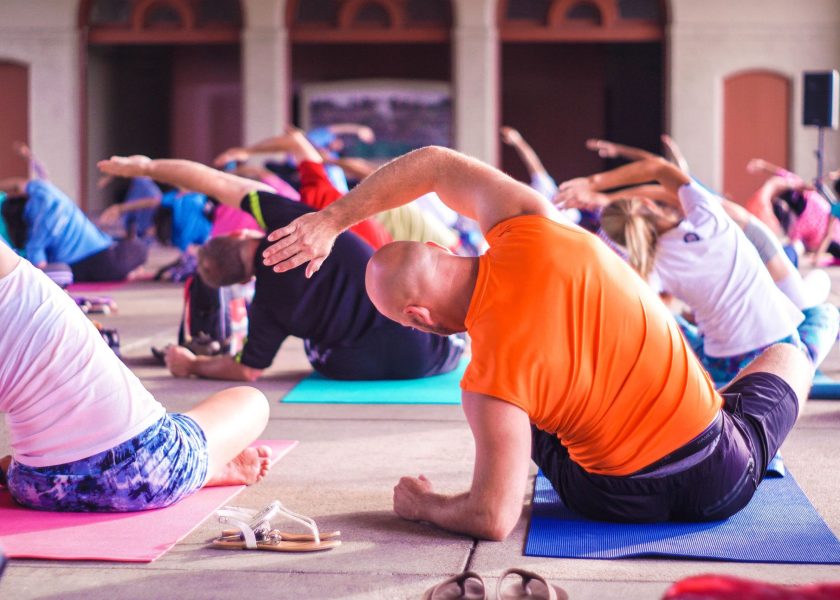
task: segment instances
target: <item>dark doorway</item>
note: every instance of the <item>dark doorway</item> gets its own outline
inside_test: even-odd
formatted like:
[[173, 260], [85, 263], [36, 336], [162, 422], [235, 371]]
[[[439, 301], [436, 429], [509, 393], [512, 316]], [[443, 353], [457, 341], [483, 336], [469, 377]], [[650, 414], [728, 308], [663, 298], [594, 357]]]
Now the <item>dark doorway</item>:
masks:
[[[611, 165], [583, 147], [587, 138], [597, 137], [660, 152], [659, 137], [663, 129], [663, 52], [661, 43], [535, 43], [504, 43], [502, 57], [502, 123], [518, 129], [539, 155], [548, 171], [558, 182], [597, 171]], [[503, 168], [517, 179], [528, 181], [527, 172], [512, 149], [505, 146], [502, 157]]]
[[242, 124], [242, 102], [239, 46], [232, 45], [132, 45], [90, 46], [88, 56], [88, 149], [90, 166], [88, 188], [91, 192], [90, 210], [99, 210], [113, 202], [119, 191], [113, 186], [104, 192], [96, 191], [96, 161], [113, 154], [143, 154], [153, 157], [177, 157], [209, 163], [218, 152], [241, 142]]
[[13, 142], [21, 142], [28, 143], [29, 89], [28, 70], [26, 66], [8, 62], [0, 62], [0, 127], [0, 178], [16, 176], [24, 177], [28, 176], [28, 164], [13, 151]]

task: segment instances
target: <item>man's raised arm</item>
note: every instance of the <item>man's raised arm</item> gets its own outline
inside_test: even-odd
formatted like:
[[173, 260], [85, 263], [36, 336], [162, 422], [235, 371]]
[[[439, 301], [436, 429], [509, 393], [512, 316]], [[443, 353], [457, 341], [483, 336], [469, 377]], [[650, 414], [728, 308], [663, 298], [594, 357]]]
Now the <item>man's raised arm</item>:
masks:
[[463, 215], [476, 220], [485, 233], [500, 221], [520, 215], [533, 214], [548, 216], [556, 214], [551, 204], [528, 186], [516, 181], [498, 170], [480, 161], [446, 148], [430, 146], [406, 154], [386, 164], [366, 179], [344, 197], [320, 212], [307, 214], [269, 235], [269, 241], [277, 242], [264, 251], [265, 265], [275, 265], [275, 271], [286, 271], [308, 262], [306, 277], [316, 272], [328, 255], [337, 236], [352, 225], [385, 210], [404, 205], [429, 192], [435, 192], [446, 205]]
[[202, 193], [217, 199], [221, 203], [238, 208], [243, 197], [253, 191], [274, 192], [271, 187], [263, 183], [220, 171], [192, 161], [176, 159], [161, 159], [153, 160], [144, 156], [135, 155], [128, 157], [114, 156], [107, 160], [100, 161], [97, 165], [101, 172], [111, 175], [123, 177], [147, 176], [155, 180], [182, 188]]

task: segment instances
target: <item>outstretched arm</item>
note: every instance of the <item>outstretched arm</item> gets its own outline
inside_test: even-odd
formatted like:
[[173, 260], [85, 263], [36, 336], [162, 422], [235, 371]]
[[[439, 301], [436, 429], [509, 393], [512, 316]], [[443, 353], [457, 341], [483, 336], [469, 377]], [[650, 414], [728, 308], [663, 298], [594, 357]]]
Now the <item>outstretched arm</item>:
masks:
[[504, 126], [500, 128], [501, 138], [504, 143], [513, 147], [520, 159], [525, 165], [531, 177], [537, 174], [548, 174], [538, 155], [528, 143], [524, 139], [518, 130], [511, 127]]
[[478, 221], [484, 233], [503, 220], [524, 214], [557, 215], [550, 203], [530, 188], [482, 162], [446, 148], [431, 146], [413, 151], [394, 160], [382, 167], [342, 198], [322, 211], [301, 216], [287, 226], [272, 232], [267, 239], [276, 243], [264, 251], [264, 264], [275, 265], [275, 271], [286, 271], [308, 262], [307, 278], [316, 272], [328, 255], [336, 237], [350, 226], [379, 212], [406, 204], [429, 192], [435, 192], [446, 205], [463, 215]]
[[157, 208], [161, 202], [161, 198], [157, 197], [148, 197], [146, 198], [139, 198], [125, 202], [111, 205], [102, 212], [99, 217], [98, 222], [105, 225], [116, 223], [123, 214], [148, 209]]
[[245, 381], [252, 382], [257, 380], [262, 375], [262, 370], [249, 367], [236, 361], [234, 357], [227, 355], [205, 356], [197, 356], [185, 347], [179, 346], [170, 346], [166, 354], [166, 364], [172, 374], [177, 377], [187, 377], [194, 375], [202, 378], [233, 381]]
[[747, 171], [752, 174], [765, 173], [781, 178], [787, 181], [789, 187], [802, 187], [808, 184], [798, 175], [782, 167], [759, 158], [754, 158], [749, 161], [746, 167]]
[[322, 158], [326, 164], [333, 164], [338, 166], [347, 174], [352, 177], [360, 180], [367, 177], [377, 170], [378, 165], [366, 159], [355, 157], [343, 157], [333, 158], [324, 156], [322, 152]]
[[681, 150], [674, 139], [667, 134], [662, 134], [660, 138], [664, 146], [670, 155], [672, 160], [684, 173], [689, 174], [689, 166], [687, 161]]
[[327, 128], [333, 135], [353, 135], [363, 142], [369, 144], [375, 141], [375, 135], [372, 129], [367, 126], [355, 123], [338, 123], [327, 126]]
[[485, 539], [504, 540], [515, 526], [521, 513], [530, 461], [531, 437], [530, 424], [526, 413], [514, 405], [492, 397], [465, 391], [463, 398], [463, 408], [474, 436], [476, 457], [471, 488], [468, 492], [453, 497], [434, 493], [430, 481], [422, 475], [418, 478], [404, 477], [394, 489], [394, 510], [400, 516], [409, 520], [430, 522], [445, 529]]
[[221, 203], [238, 208], [243, 197], [253, 191], [273, 192], [271, 187], [256, 181], [220, 171], [192, 161], [176, 159], [163, 159], [153, 160], [147, 157], [135, 155], [130, 157], [115, 156], [107, 160], [100, 161], [97, 166], [103, 173], [123, 177], [148, 176], [155, 180], [182, 188], [196, 191], [215, 198]]
[[624, 158], [632, 161], [636, 161], [651, 158], [657, 158], [657, 155], [648, 151], [635, 147], [619, 144], [601, 139], [594, 138], [586, 141], [586, 147], [590, 150], [596, 151], [601, 158]]
[[289, 125], [283, 134], [265, 139], [250, 146], [230, 148], [218, 156], [214, 161], [215, 166], [222, 166], [233, 160], [238, 161], [246, 160], [255, 154], [290, 153], [297, 163], [304, 161], [323, 162], [321, 155], [318, 151], [305, 136], [302, 131]]

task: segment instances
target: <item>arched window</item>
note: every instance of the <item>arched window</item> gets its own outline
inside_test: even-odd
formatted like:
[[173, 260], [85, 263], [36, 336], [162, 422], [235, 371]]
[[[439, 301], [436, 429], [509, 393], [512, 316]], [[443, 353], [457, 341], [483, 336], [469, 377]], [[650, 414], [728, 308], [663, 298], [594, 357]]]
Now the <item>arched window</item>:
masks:
[[447, 41], [452, 24], [450, 0], [289, 0], [287, 7], [287, 22], [292, 42], [392, 42], [401, 43]]
[[659, 41], [663, 39], [665, 18], [663, 0], [499, 0], [498, 17], [502, 41], [603, 41], [607, 42], [626, 41]]
[[243, 20], [239, 0], [83, 0], [80, 5], [79, 20], [81, 27], [87, 30], [89, 43], [179, 43], [183, 42], [204, 43], [223, 43], [238, 42]]

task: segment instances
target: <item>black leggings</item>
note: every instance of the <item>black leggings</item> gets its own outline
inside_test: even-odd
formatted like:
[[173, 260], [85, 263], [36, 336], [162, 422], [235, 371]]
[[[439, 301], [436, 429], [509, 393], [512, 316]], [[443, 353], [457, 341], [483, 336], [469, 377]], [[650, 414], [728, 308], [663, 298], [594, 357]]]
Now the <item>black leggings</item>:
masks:
[[148, 249], [145, 243], [135, 238], [121, 240], [106, 249], [81, 260], [71, 265], [75, 282], [96, 282], [124, 280], [130, 272], [145, 263], [148, 255]]

